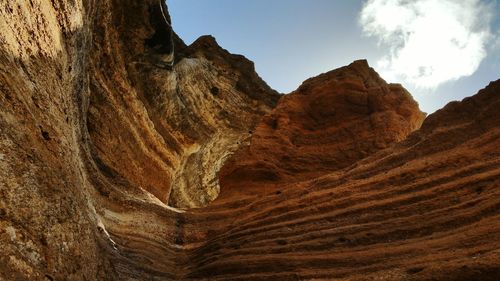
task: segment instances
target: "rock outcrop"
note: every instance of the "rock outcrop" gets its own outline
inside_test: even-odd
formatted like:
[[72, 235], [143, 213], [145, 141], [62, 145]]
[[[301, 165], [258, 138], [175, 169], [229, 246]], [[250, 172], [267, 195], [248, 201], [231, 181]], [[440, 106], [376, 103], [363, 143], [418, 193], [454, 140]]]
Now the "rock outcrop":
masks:
[[450, 104], [426, 118], [408, 93], [399, 85], [385, 83], [363, 60], [308, 80], [292, 94], [281, 96], [259, 79], [251, 62], [241, 56], [229, 54], [207, 35], [187, 47], [172, 30], [167, 10], [160, 0], [124, 1], [37, 0], [0, 3], [0, 280], [451, 280], [498, 280], [500, 276], [500, 198], [500, 79], [470, 98]]
[[[100, 7], [104, 14], [97, 13], [95, 28], [99, 33], [95, 35], [90, 70], [92, 75], [88, 118], [87, 122], [94, 159], [101, 169], [110, 176], [120, 178], [151, 193], [161, 201], [177, 207], [197, 207], [205, 205], [217, 197], [219, 190], [217, 173], [228, 156], [246, 142], [250, 132], [264, 113], [268, 113], [280, 96], [263, 82], [256, 74], [252, 63], [241, 56], [232, 55], [218, 46], [212, 37], [202, 37], [187, 48], [180, 40], [173, 40], [168, 32], [161, 32], [150, 27], [166, 27], [155, 22], [162, 20], [161, 13], [153, 12], [160, 6], [154, 5], [159, 1], [152, 1], [150, 5], [134, 4], [132, 8], [124, 6], [122, 11], [113, 13], [114, 18], [111, 25], [106, 20], [106, 8]], [[165, 66], [161, 57], [165, 55], [155, 49], [178, 50], [173, 67]], [[164, 47], [160, 44], [177, 45]], [[156, 43], [149, 43], [153, 38]]]
[[284, 182], [289, 184], [299, 180], [311, 179], [349, 166], [373, 153], [405, 138], [413, 131], [419, 128], [425, 116], [418, 108], [417, 104], [406, 90], [399, 85], [386, 83], [365, 61], [356, 61], [350, 65], [305, 81], [298, 90], [282, 98], [275, 110], [268, 114], [252, 134], [251, 145], [243, 147], [225, 166], [221, 173], [224, 192], [239, 191], [255, 186], [259, 189], [282, 188]]

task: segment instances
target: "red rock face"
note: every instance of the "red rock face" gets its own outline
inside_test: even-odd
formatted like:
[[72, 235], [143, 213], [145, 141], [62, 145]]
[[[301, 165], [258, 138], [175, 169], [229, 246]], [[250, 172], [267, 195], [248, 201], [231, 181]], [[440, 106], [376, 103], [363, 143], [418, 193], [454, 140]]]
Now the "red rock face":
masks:
[[347, 167], [375, 152], [402, 140], [413, 131], [419, 128], [425, 116], [419, 109], [417, 104], [402, 86], [394, 84], [388, 84], [364, 61], [356, 61], [350, 65], [307, 80], [294, 92], [283, 97], [276, 108], [264, 118], [253, 133], [250, 146], [243, 148], [227, 162], [220, 174], [223, 193], [256, 187], [261, 190], [277, 188], [286, 183], [312, 178]]
[[[387, 84], [363, 60], [311, 79], [290, 95], [280, 96], [259, 78], [250, 61], [221, 49], [212, 37], [204, 36], [188, 47], [170, 29], [159, 8], [160, 0], [84, 1], [78, 0], [3, 1], [0, 5], [0, 214], [0, 280], [269, 280], [500, 281], [500, 79], [462, 102], [453, 102], [425, 119], [410, 95], [399, 85]], [[173, 46], [176, 50], [174, 65], [168, 64]]]
[[244, 192], [247, 185], [237, 185], [234, 178], [232, 192], [224, 194], [208, 208], [192, 212], [189, 218], [207, 222], [204, 226], [211, 235], [206, 245], [192, 252], [193, 260], [203, 260], [191, 276], [195, 277], [210, 276], [239, 280], [317, 280], [497, 280], [500, 276], [500, 254], [498, 248], [500, 236], [500, 188], [500, 110], [500, 79], [474, 96], [461, 102], [454, 102], [428, 117], [420, 129], [411, 134], [404, 140], [357, 161], [348, 167], [291, 182], [283, 181], [274, 186], [274, 192], [265, 193], [261, 189], [263, 185], [255, 185], [251, 192]]

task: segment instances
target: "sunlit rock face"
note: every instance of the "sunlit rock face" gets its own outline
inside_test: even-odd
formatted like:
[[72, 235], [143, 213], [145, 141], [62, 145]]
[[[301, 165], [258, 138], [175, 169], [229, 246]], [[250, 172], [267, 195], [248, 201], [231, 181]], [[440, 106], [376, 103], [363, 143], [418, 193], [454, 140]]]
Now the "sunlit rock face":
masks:
[[[269, 112], [280, 96], [268, 87], [255, 73], [253, 63], [240, 56], [232, 55], [218, 46], [213, 38], [204, 36], [187, 48], [179, 39], [176, 43], [167, 32], [155, 30], [150, 27], [169, 28], [156, 22], [163, 19], [152, 1], [152, 5], [134, 4], [131, 10], [124, 9], [110, 25], [104, 20], [96, 20], [98, 34], [95, 39], [92, 68], [92, 84], [87, 122], [92, 144], [94, 159], [102, 170], [113, 178], [120, 178], [151, 193], [161, 201], [175, 207], [198, 207], [206, 205], [217, 197], [219, 190], [217, 173], [227, 157], [247, 141], [249, 133], [264, 114]], [[177, 49], [174, 66], [168, 67], [159, 59], [168, 50]]]
[[449, 105], [425, 119], [410, 95], [399, 85], [387, 84], [363, 60], [311, 79], [290, 95], [280, 96], [258, 77], [251, 62], [218, 46], [214, 38], [205, 35], [188, 47], [171, 30], [169, 17], [161, 1], [55, 1], [42, 0], [23, 3], [8, 1], [0, 5], [0, 280], [498, 280], [500, 275], [500, 223], [500, 189], [500, 80], [492, 83], [473, 97]]
[[100, 220], [92, 196], [95, 191], [92, 181], [92, 169], [87, 157], [86, 131], [84, 127], [89, 88], [88, 70], [93, 18], [86, 3], [77, 1], [3, 1], [0, 5], [0, 250], [0, 280], [94, 280], [115, 279], [114, 270], [107, 257], [109, 239], [96, 228]]
[[356, 61], [350, 65], [305, 81], [296, 91], [282, 98], [277, 106], [257, 127], [251, 139], [251, 145], [243, 148], [227, 163], [221, 173], [221, 177], [224, 184], [224, 192], [254, 187], [262, 191], [264, 185], [270, 189], [282, 187], [284, 182], [291, 183], [300, 180], [312, 178], [347, 167], [376, 151], [387, 147], [406, 138], [411, 132], [420, 127], [425, 115], [418, 109], [418, 105], [404, 88], [395, 84], [388, 84], [364, 61]]

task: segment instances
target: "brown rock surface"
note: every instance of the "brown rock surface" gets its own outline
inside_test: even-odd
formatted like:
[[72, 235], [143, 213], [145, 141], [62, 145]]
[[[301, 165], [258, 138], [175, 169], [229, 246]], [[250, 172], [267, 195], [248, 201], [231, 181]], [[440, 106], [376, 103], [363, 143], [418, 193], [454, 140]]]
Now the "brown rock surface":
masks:
[[[281, 98], [257, 76], [250, 61], [221, 49], [212, 37], [203, 37], [188, 47], [171, 31], [160, 10], [160, 1], [100, 1], [36, 0], [0, 3], [0, 265], [0, 280], [456, 280], [500, 280], [500, 80], [461, 102], [454, 102], [428, 117], [419, 129], [423, 115], [403, 87], [385, 83], [363, 60], [309, 80], [293, 93]], [[204, 208], [182, 210], [172, 207], [196, 207], [205, 206], [219, 194], [219, 175], [223, 186], [221, 196]], [[172, 49], [176, 49], [174, 65], [168, 65]]]
[[307, 80], [294, 92], [283, 97], [276, 108], [264, 118], [253, 133], [250, 146], [242, 148], [225, 166], [220, 175], [224, 192], [247, 190], [256, 185], [258, 190], [280, 188], [285, 183], [289, 184], [299, 180], [308, 179], [349, 166], [374, 152], [406, 138], [408, 134], [419, 128], [425, 116], [418, 108], [417, 104], [404, 88], [396, 84], [388, 84], [364, 61], [356, 61], [350, 65]]
[[[152, 6], [133, 4], [132, 8], [115, 11], [111, 16], [118, 18], [110, 24], [106, 20], [107, 14], [96, 16], [94, 40], [90, 70], [92, 74], [88, 120], [88, 125], [94, 159], [102, 170], [113, 177], [121, 177], [134, 186], [138, 186], [154, 195], [163, 202], [177, 207], [192, 207], [203, 206], [216, 198], [219, 192], [217, 173], [228, 156], [247, 140], [249, 132], [266, 112], [277, 103], [279, 96], [262, 81], [254, 71], [253, 64], [242, 56], [232, 55], [218, 46], [214, 39], [208, 36], [202, 37], [187, 48], [181, 41], [177, 43], [179, 51], [174, 65], [169, 70], [158, 66], [158, 54], [145, 44], [155, 31], [150, 30], [150, 17], [149, 10], [156, 8], [152, 0]], [[169, 38], [161, 38], [163, 44], [170, 44]]]

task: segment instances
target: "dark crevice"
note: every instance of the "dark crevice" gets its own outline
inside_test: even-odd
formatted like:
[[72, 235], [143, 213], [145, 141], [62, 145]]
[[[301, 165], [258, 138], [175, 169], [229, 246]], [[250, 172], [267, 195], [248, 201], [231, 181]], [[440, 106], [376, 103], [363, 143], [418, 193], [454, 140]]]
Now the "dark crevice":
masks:
[[171, 20], [169, 15], [167, 6], [165, 4], [164, 0], [157, 0], [157, 4], [150, 6], [149, 11], [150, 23], [154, 30], [153, 36], [147, 39], [145, 43], [149, 48], [153, 49], [156, 53], [164, 55], [168, 55], [173, 53], [174, 49], [173, 38], [173, 33], [171, 25]]
[[217, 96], [218, 96], [220, 92], [219, 88], [214, 86], [214, 87], [211, 88], [210, 91], [212, 95]]
[[41, 132], [43, 139], [47, 141], [51, 140], [50, 135], [49, 133], [41, 128]]

